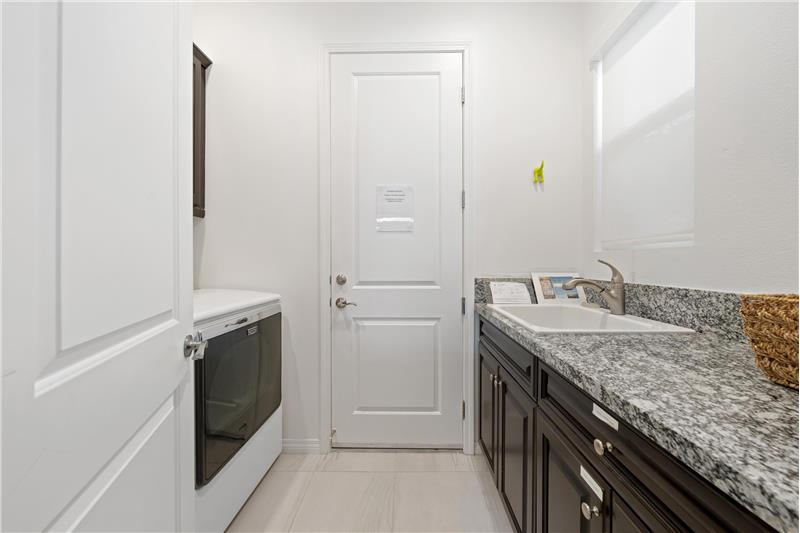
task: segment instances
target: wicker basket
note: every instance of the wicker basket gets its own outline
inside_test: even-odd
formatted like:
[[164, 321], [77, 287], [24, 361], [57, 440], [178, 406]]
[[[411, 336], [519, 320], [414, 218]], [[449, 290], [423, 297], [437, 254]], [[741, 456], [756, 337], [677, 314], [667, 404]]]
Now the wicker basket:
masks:
[[798, 295], [741, 295], [741, 313], [744, 323], [744, 330], [755, 353], [755, 364], [764, 372], [769, 379], [778, 384], [798, 389]]

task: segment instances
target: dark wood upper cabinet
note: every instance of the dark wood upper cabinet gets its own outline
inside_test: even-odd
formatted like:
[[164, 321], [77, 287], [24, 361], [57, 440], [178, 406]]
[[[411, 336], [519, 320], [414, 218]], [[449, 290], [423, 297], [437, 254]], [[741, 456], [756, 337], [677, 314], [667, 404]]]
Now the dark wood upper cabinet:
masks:
[[213, 62], [194, 44], [193, 49], [193, 216], [201, 218], [205, 217], [205, 143], [206, 121], [205, 113], [206, 101], [206, 78], [207, 70]]

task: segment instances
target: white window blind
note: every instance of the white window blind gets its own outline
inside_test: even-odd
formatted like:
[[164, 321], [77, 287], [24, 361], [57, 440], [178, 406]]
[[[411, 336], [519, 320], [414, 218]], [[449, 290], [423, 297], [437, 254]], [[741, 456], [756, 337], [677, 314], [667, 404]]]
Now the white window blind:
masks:
[[694, 2], [659, 3], [640, 6], [595, 57], [595, 245], [598, 250], [629, 249], [689, 245], [693, 243], [694, 219]]

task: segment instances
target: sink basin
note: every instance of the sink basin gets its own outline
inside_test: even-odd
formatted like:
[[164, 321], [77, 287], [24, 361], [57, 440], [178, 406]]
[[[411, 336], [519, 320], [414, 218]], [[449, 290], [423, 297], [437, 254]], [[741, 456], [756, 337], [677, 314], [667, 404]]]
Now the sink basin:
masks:
[[543, 333], [695, 333], [690, 329], [630, 315], [612, 315], [608, 310], [582, 305], [556, 304], [489, 304], [489, 307], [533, 331]]

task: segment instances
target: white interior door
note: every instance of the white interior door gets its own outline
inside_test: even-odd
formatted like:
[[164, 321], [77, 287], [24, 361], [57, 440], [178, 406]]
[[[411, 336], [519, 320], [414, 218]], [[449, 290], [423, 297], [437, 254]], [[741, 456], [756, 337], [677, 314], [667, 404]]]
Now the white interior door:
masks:
[[[417, 447], [461, 447], [462, 353], [462, 54], [450, 52], [430, 53], [372, 53], [332, 54], [330, 68], [331, 90], [331, 231], [332, 301], [332, 421], [334, 446]], [[335, 303], [340, 297], [354, 304], [340, 309]], [[346, 283], [337, 283], [337, 274], [347, 277]]]
[[188, 363], [182, 353], [182, 338], [191, 332], [191, 22], [184, 6], [170, 2], [2, 3], [2, 529], [6, 531], [63, 530], [128, 531], [166, 531], [192, 527], [193, 465], [191, 392], [187, 386]]

